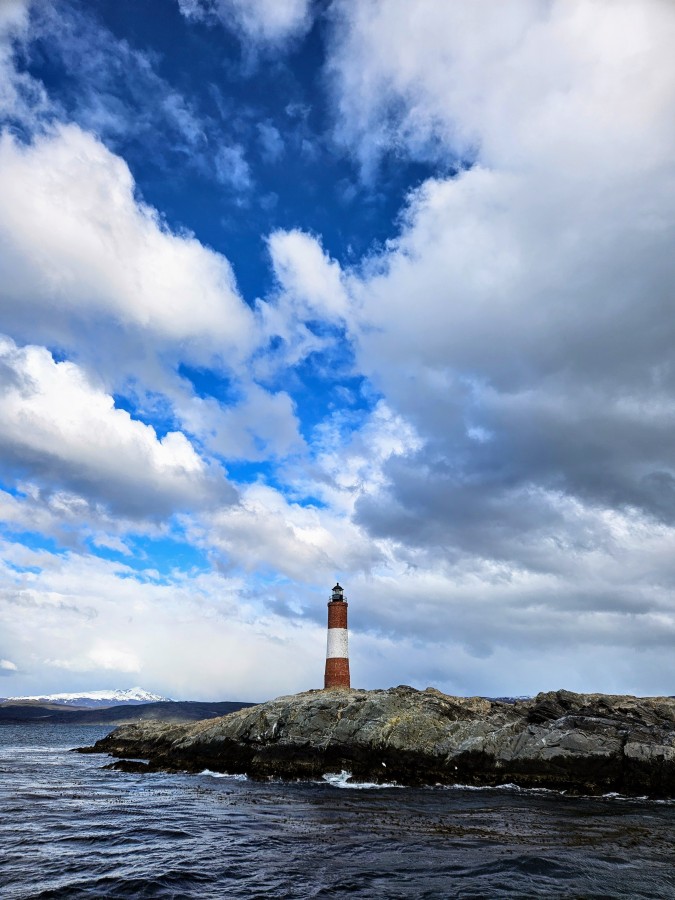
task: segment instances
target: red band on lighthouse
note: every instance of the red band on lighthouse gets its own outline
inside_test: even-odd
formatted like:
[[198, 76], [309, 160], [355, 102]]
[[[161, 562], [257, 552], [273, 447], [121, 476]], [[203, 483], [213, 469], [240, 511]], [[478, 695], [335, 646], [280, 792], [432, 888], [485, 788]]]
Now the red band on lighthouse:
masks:
[[349, 689], [350, 685], [347, 615], [348, 604], [345, 600], [342, 587], [337, 583], [333, 589], [331, 599], [328, 603], [328, 621], [327, 650], [324, 685], [324, 689], [340, 687]]

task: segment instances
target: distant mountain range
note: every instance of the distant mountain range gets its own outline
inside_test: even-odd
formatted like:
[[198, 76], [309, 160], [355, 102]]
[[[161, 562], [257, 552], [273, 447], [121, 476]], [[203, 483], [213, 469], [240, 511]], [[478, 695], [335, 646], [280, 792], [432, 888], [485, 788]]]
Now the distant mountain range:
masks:
[[138, 687], [127, 690], [101, 690], [84, 692], [0, 698], [0, 723], [69, 724], [111, 725], [152, 721], [182, 723], [217, 717], [254, 705], [248, 702], [226, 701], [216, 702], [174, 701]]
[[226, 701], [219, 702], [177, 701], [162, 701], [154, 703], [124, 704], [123, 705], [94, 708], [75, 708], [71, 706], [36, 702], [16, 703], [0, 703], [0, 723], [24, 723], [56, 725], [117, 725], [153, 721], [169, 723], [184, 723], [219, 717], [256, 704], [246, 702]]
[[31, 704], [35, 703], [82, 708], [99, 708], [122, 705], [134, 705], [158, 702], [171, 702], [169, 698], [149, 692], [139, 687], [135, 687], [127, 690], [111, 689], [77, 693], [60, 693], [45, 695], [22, 696], [5, 698], [0, 698], [0, 704]]

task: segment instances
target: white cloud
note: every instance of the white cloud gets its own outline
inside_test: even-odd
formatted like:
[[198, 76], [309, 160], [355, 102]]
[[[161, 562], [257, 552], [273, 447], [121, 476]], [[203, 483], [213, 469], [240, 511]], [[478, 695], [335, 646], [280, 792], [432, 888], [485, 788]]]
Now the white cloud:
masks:
[[47, 349], [32, 346], [19, 349], [8, 337], [0, 340], [0, 443], [6, 466], [39, 474], [50, 486], [65, 488], [101, 501], [118, 511], [140, 517], [169, 513], [172, 509], [197, 507], [232, 498], [233, 493], [217, 470], [210, 470], [181, 432], [170, 432], [160, 439], [152, 427], [131, 418], [126, 411], [115, 408], [112, 398], [89, 380], [83, 371], [71, 362], [55, 362]]
[[10, 34], [23, 31], [26, 27], [28, 23], [28, 11], [31, 0], [5, 0], [0, 8], [0, 35]]
[[283, 391], [272, 393], [252, 383], [241, 388], [241, 396], [239, 400], [226, 407], [213, 398], [190, 397], [184, 402], [176, 400], [176, 413], [188, 433], [197, 435], [210, 452], [218, 454], [228, 459], [245, 459], [252, 461], [286, 456], [303, 448], [304, 442], [299, 432], [299, 423], [291, 397]]
[[118, 644], [107, 642], [97, 642], [86, 654], [78, 656], [72, 659], [45, 659], [43, 664], [71, 672], [86, 673], [109, 671], [126, 674], [139, 672], [141, 667], [138, 657], [132, 652]]
[[[357, 428], [347, 412], [338, 412], [316, 427], [312, 442], [312, 449], [315, 456], [316, 468], [303, 476], [299, 473], [293, 473], [292, 483], [305, 486], [308, 494], [319, 497], [330, 509], [352, 515], [357, 503], [367, 496], [375, 495], [388, 485], [385, 467], [394, 458], [408, 456], [421, 448], [422, 443], [415, 431], [406, 420], [394, 414], [385, 401], [380, 400]], [[314, 482], [308, 479], [309, 474], [314, 474]]]
[[240, 502], [235, 506], [221, 509], [203, 517], [200, 523], [186, 529], [192, 541], [220, 552], [229, 566], [242, 567], [250, 572], [277, 572], [302, 584], [317, 583], [328, 572], [354, 572], [368, 570], [381, 558], [381, 552], [347, 516], [289, 501], [280, 491], [263, 484], [258, 483], [240, 488]]
[[558, 0], [549, 4], [526, 0], [496, 5], [488, 0], [467, 4], [454, 0], [442, 4], [427, 0], [412, 5], [403, 0], [366, 0], [360, 4], [336, 3], [337, 41], [330, 63], [337, 90], [339, 134], [349, 146], [357, 145], [362, 161], [370, 163], [393, 146], [420, 155], [475, 154], [486, 164], [530, 169], [536, 159], [545, 168], [555, 164], [567, 173], [590, 168], [638, 168], [669, 158], [675, 127], [668, 113], [672, 103], [673, 85], [670, 48], [675, 21], [675, 9], [660, 0], [626, 0], [589, 3], [584, 0]]
[[231, 147], [222, 147], [218, 152], [215, 159], [215, 167], [218, 180], [223, 184], [231, 186], [235, 191], [242, 192], [249, 190], [252, 185], [250, 169], [244, 155], [244, 150], [239, 144]]
[[28, 39], [29, 25], [29, 0], [4, 0], [0, 5], [0, 115], [20, 125], [33, 125], [36, 117], [50, 109], [51, 104], [42, 85], [28, 74], [17, 71], [14, 58], [16, 46], [24, 43]]
[[261, 482], [241, 487], [239, 504], [207, 514], [198, 522], [193, 521], [187, 527], [190, 538], [201, 546], [222, 552], [227, 565], [243, 567], [249, 571], [277, 571], [301, 584], [319, 584], [327, 572], [344, 573], [346, 578], [390, 566], [395, 552], [390, 542], [373, 539], [352, 518], [358, 501], [377, 493], [387, 482], [383, 472], [387, 461], [410, 452], [420, 444], [414, 432], [381, 401], [358, 428], [337, 412], [330, 421], [318, 427], [311, 443], [313, 459], [310, 464], [306, 458], [293, 459], [278, 471], [285, 486], [284, 492]]
[[116, 551], [124, 555], [131, 553], [126, 541], [130, 535], [157, 537], [169, 530], [165, 522], [125, 517], [112, 511], [104, 502], [86, 498], [74, 492], [55, 488], [50, 484], [41, 486], [35, 482], [17, 481], [15, 494], [0, 490], [0, 519], [7, 533], [33, 532], [52, 539], [61, 547], [82, 548], [89, 539], [95, 546]]
[[[256, 700], [321, 684], [325, 651], [325, 631], [311, 622], [292, 621], [269, 612], [249, 599], [250, 590], [239, 578], [220, 575], [176, 572], [162, 581], [153, 572], [72, 553], [59, 556], [42, 551], [28, 559], [23, 548], [4, 543], [0, 565], [0, 632], [13, 649], [21, 680], [15, 682], [14, 693], [51, 692], [59, 688], [81, 690], [99, 684], [104, 671], [107, 685], [126, 687], [141, 683], [168, 696], [187, 699]], [[32, 568], [24, 571], [16, 568], [22, 562]]]
[[5, 674], [19, 671], [17, 665], [11, 661], [6, 659], [0, 659], [0, 673]]
[[253, 317], [237, 293], [231, 267], [225, 258], [201, 245], [194, 237], [171, 234], [154, 210], [136, 199], [133, 179], [126, 164], [95, 138], [75, 126], [60, 126], [50, 135], [38, 137], [26, 147], [6, 133], [0, 138], [0, 192], [4, 198], [0, 220], [0, 260], [4, 273], [0, 312], [2, 326], [27, 340], [71, 345], [87, 334], [103, 357], [107, 345], [123, 345], [138, 356], [147, 355], [137, 344], [150, 340], [155, 349], [180, 347], [182, 358], [208, 361], [214, 358], [236, 362], [253, 343]]
[[262, 122], [257, 125], [262, 155], [266, 162], [275, 163], [283, 154], [285, 147], [284, 141], [278, 129], [269, 122]]
[[274, 350], [254, 359], [253, 372], [262, 381], [285, 368], [289, 369], [312, 354], [328, 350], [336, 345], [334, 336], [312, 327], [318, 323], [340, 329], [348, 328], [353, 316], [346, 278], [337, 262], [326, 253], [317, 238], [297, 229], [288, 231], [276, 230], [267, 239], [269, 253], [277, 283], [276, 288], [265, 303], [258, 302], [257, 307], [261, 329], [260, 334], [276, 342], [281, 339]]
[[225, 26], [240, 34], [240, 36], [256, 45], [279, 45], [304, 34], [311, 27], [310, 0], [178, 0], [180, 10], [186, 18], [194, 20], [217, 18]]
[[301, 318], [317, 318], [330, 321], [344, 319], [348, 310], [348, 301], [339, 264], [328, 256], [317, 239], [299, 230], [295, 229], [290, 231], [275, 231], [268, 239], [268, 246], [275, 275], [280, 285], [282, 295], [281, 304], [296, 308], [296, 314]]

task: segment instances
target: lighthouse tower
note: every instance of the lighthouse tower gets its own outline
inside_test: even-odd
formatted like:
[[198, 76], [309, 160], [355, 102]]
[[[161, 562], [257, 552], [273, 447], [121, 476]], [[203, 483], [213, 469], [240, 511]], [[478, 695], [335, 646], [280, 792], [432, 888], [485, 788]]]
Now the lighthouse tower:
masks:
[[348, 604], [344, 596], [344, 590], [337, 582], [332, 591], [331, 597], [328, 603], [328, 619], [327, 652], [325, 671], [324, 689], [335, 688], [350, 688], [347, 615]]

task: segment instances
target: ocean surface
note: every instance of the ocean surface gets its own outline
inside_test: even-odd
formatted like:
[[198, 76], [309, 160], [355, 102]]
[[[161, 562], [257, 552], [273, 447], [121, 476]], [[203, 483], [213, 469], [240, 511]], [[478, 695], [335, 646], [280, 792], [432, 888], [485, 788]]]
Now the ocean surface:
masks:
[[0, 896], [5, 900], [45, 898], [287, 898], [355, 897], [370, 898], [525, 898], [675, 897], [675, 804], [615, 797], [579, 799], [553, 793], [504, 789], [420, 788], [350, 786], [339, 772], [320, 783], [255, 783], [240, 777], [162, 774], [133, 775], [102, 769], [108, 758], [70, 753], [68, 748], [89, 745], [111, 729], [96, 726], [0, 725]]

